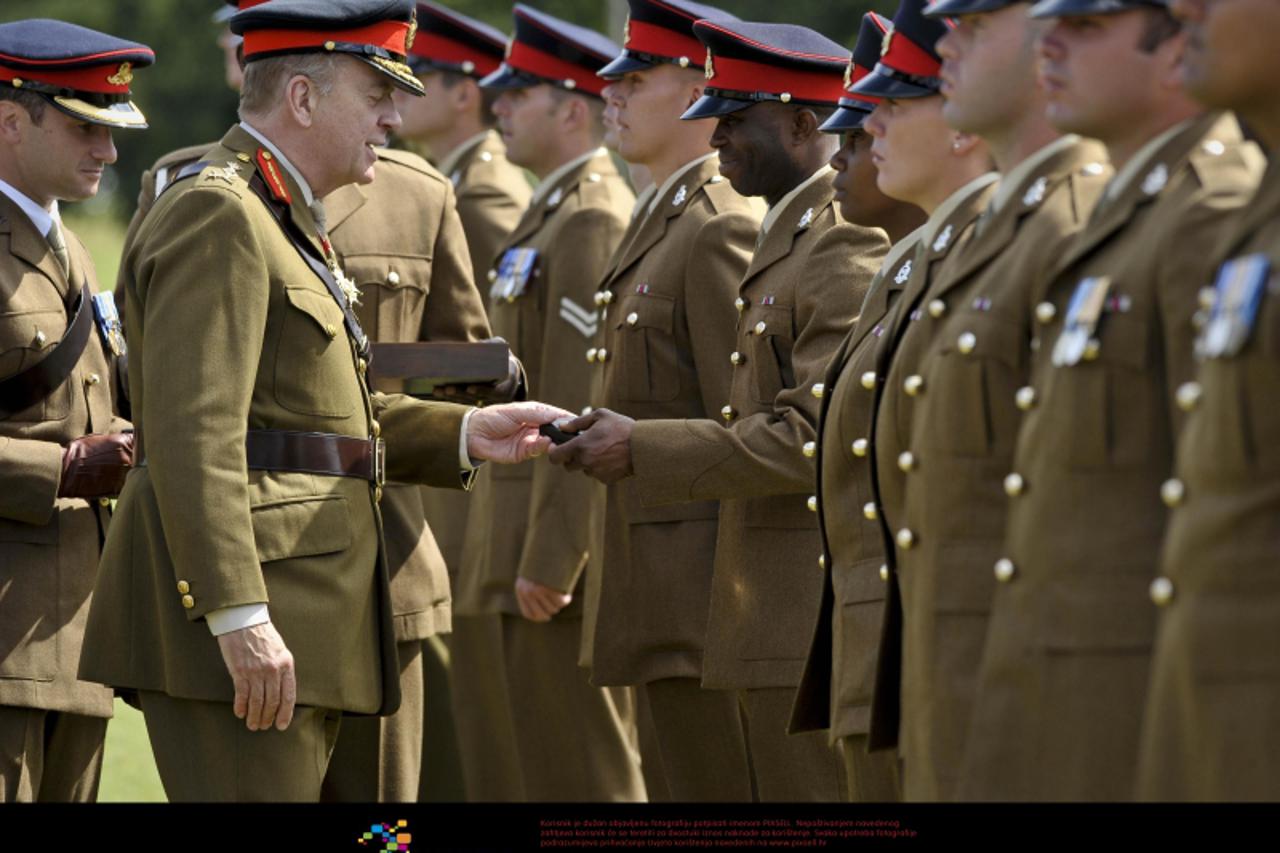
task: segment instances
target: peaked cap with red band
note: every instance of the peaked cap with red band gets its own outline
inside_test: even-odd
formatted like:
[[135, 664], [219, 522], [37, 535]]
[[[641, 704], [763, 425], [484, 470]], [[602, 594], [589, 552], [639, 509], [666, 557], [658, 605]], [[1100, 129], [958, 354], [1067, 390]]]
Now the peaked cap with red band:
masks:
[[218, 23], [223, 23], [230, 20], [238, 11], [242, 11], [269, 1], [267, 0], [224, 0], [224, 6], [214, 13], [213, 20]]
[[546, 83], [570, 91], [579, 91], [600, 97], [606, 83], [596, 75], [620, 50], [618, 45], [599, 33], [567, 22], [521, 4], [514, 6], [515, 33], [508, 46], [507, 56], [500, 68], [480, 81], [483, 87], [493, 89], [511, 89], [526, 88]]
[[146, 118], [129, 99], [133, 69], [152, 65], [155, 53], [143, 44], [125, 40], [77, 25], [51, 19], [28, 19], [0, 25], [0, 85], [39, 94], [60, 111], [78, 120], [118, 128], [146, 128]]
[[891, 99], [909, 99], [938, 95], [941, 83], [939, 76], [942, 62], [935, 45], [952, 27], [946, 19], [931, 19], [924, 15], [925, 0], [902, 0], [883, 39], [879, 60], [870, 73], [853, 85], [852, 94]]
[[705, 70], [707, 81], [703, 96], [681, 116], [685, 121], [720, 116], [748, 108], [761, 101], [776, 101], [826, 107], [836, 107], [843, 92], [842, 82], [848, 54], [842, 46], [813, 30], [798, 25], [742, 22], [726, 23], [705, 20], [695, 23], [694, 30], [706, 48]]
[[409, 64], [416, 70], [430, 69], [458, 72], [479, 79], [497, 70], [503, 60], [508, 39], [502, 32], [488, 25], [431, 2], [419, 2], [417, 6], [418, 32], [411, 49]]
[[232, 32], [243, 37], [243, 53], [246, 64], [280, 55], [312, 53], [342, 53], [361, 60], [389, 78], [399, 87], [413, 94], [422, 95], [425, 90], [405, 61], [416, 31], [415, 5], [412, 0], [269, 0], [249, 7], [247, 2], [228, 24]]
[[733, 24], [741, 21], [737, 17], [714, 7], [686, 0], [628, 0], [630, 11], [626, 26], [623, 50], [612, 62], [598, 73], [604, 79], [617, 79], [630, 72], [645, 70], [660, 64], [673, 64], [701, 69], [706, 50], [694, 32], [694, 23], [703, 19]]
[[845, 73], [845, 96], [840, 99], [840, 108], [820, 127], [821, 131], [835, 134], [859, 129], [881, 99], [852, 91], [857, 83], [869, 74], [879, 59], [884, 37], [891, 24], [889, 20], [874, 12], [868, 12], [863, 16], [859, 34]]

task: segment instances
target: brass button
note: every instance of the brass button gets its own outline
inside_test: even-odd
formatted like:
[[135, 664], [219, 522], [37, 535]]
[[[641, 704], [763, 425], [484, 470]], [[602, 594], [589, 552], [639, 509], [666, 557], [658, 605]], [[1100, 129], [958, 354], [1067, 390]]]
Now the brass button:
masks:
[[882, 581], [887, 582], [889, 579], [889, 570], [887, 564], [882, 564], [879, 569], [879, 576]]
[[765, 333], [767, 326], [764, 321], [758, 321], [753, 330], [756, 335], [762, 335]]
[[1056, 314], [1056, 308], [1053, 303], [1045, 301], [1038, 304], [1035, 309], [1035, 315], [1038, 322], [1046, 325], [1053, 321]]
[[111, 499], [107, 497], [101, 497], [98, 501], [100, 506], [104, 508], [110, 507], [111, 503]]
[[[333, 51], [336, 47], [336, 42], [329, 40], [324, 43], [324, 49], [327, 51]], [[270, 157], [269, 152], [263, 152], [264, 159], [269, 159]]]
[[1011, 497], [1016, 497], [1022, 494], [1025, 489], [1025, 482], [1022, 476], [1015, 472], [1006, 476], [1003, 482], [1003, 487], [1006, 494]]
[[37, 346], [43, 346], [47, 339], [47, 337], [43, 331], [37, 330], [34, 337], [35, 342]]
[[910, 550], [916, 543], [916, 538], [914, 533], [908, 528], [903, 528], [898, 531], [895, 538], [898, 547], [904, 550]]
[[939, 319], [945, 315], [947, 308], [946, 303], [940, 299], [932, 299], [928, 305], [928, 312], [932, 318]]
[[603, 306], [603, 292], [596, 292], [593, 297], [594, 304], [599, 307]]
[[626, 323], [630, 326], [634, 326], [638, 323], [639, 317], [638, 312], [630, 312], [626, 318]]
[[816, 496], [809, 496], [806, 502], [807, 508], [812, 512], [816, 512], [818, 508], [818, 501]]
[[721, 415], [727, 422], [734, 418], [736, 413], [731, 406], [725, 405], [721, 410]]
[[498, 277], [498, 273], [496, 269], [490, 269], [487, 273], [487, 278], [490, 283], [492, 283], [496, 281]]
[[273, 155], [268, 151], [264, 150], [260, 152], [263, 160], [269, 161], [273, 159]]
[[909, 451], [903, 451], [898, 458], [898, 467], [904, 472], [909, 472], [915, 469], [916, 465], [916, 460], [913, 454]]
[[98, 385], [101, 381], [101, 377], [96, 373], [91, 373], [86, 377], [85, 382], [87, 385], [92, 386]]
[[1011, 581], [1015, 574], [1016, 570], [1012, 561], [1007, 558], [1001, 558], [995, 563], [994, 570], [994, 574], [997, 581], [1004, 583]]
[[1202, 388], [1199, 383], [1192, 381], [1182, 384], [1176, 391], [1176, 399], [1178, 407], [1186, 412], [1193, 411], [1197, 406], [1202, 395]]
[[819, 567], [825, 569], [825, 555], [820, 555], [818, 559], [818, 563]]
[[381, 437], [381, 429], [380, 422], [375, 419], [371, 419], [371, 427], [372, 437], [377, 438]]
[[863, 507], [863, 514], [866, 519], [873, 521], [878, 518], [878, 513], [876, 505], [874, 502], [866, 502]]
[[1174, 594], [1174, 585], [1170, 579], [1162, 576], [1157, 578], [1152, 581], [1149, 587], [1149, 595], [1154, 604], [1161, 607], [1167, 606], [1172, 601]]
[[803, 445], [802, 452], [805, 457], [810, 458], [814, 457], [816, 454], [816, 442], [812, 441], [808, 441]]
[[1084, 361], [1092, 361], [1096, 360], [1100, 352], [1100, 343], [1097, 338], [1092, 338], [1087, 341], [1083, 354]]
[[243, 163], [247, 163], [251, 161], [251, 158], [249, 154], [243, 152], [239, 152], [236, 156], [239, 161]]
[[191, 595], [187, 594], [182, 596], [181, 600], [182, 606], [186, 609], [193, 609], [195, 606], [195, 600]]
[[602, 304], [606, 306], [611, 304], [614, 299], [614, 292], [607, 290], [601, 293], [601, 298]]
[[179, 580], [177, 583], [177, 589], [179, 593], [184, 595], [190, 593], [190, 586], [188, 582], [184, 580]]
[[598, 352], [597, 348], [592, 347], [586, 351], [586, 361], [589, 363], [594, 363], [596, 360]]
[[904, 381], [903, 386], [903, 390], [908, 396], [915, 397], [919, 395], [924, 389], [925, 381], [922, 376], [916, 374], [907, 377]]
[[869, 447], [869, 441], [865, 438], [860, 438], [852, 441], [851, 449], [854, 456], [859, 457], [864, 457], [867, 455]]
[[606, 348], [602, 347], [598, 349], [596, 356], [597, 360], [602, 363], [608, 360], [609, 354]]
[[380, 502], [382, 498], [383, 494], [383, 486], [375, 486], [374, 491], [374, 498], [375, 502]]
[[359, 374], [364, 375], [367, 371], [368, 365], [366, 359], [360, 358], [357, 363], [357, 367]]
[[1181, 504], [1185, 497], [1185, 487], [1182, 481], [1176, 478], [1171, 478], [1163, 483], [1160, 490], [1161, 499], [1168, 507], [1172, 508]]
[[736, 352], [731, 353], [730, 358], [731, 363], [735, 366], [741, 364], [743, 360], [742, 356], [740, 352], [734, 351]]
[[976, 346], [977, 340], [976, 335], [971, 332], [964, 332], [957, 338], [957, 348], [961, 354], [971, 354]]
[[877, 377], [876, 373], [873, 371], [867, 371], [862, 374], [860, 378], [860, 383], [864, 389], [872, 390], [876, 387]]
[[392, 285], [398, 285], [400, 282], [400, 275], [394, 269], [387, 274], [387, 282]]
[[824, 383], [814, 383], [811, 389], [812, 396], [819, 399], [823, 398], [825, 391], [825, 387]]
[[330, 338], [336, 338], [337, 333], [337, 329], [335, 325], [331, 323], [325, 325], [325, 330], [327, 334]]
[[1037, 397], [1035, 389], [1031, 386], [1024, 386], [1017, 391], [1015, 397], [1015, 401], [1018, 408], [1023, 411], [1028, 411], [1035, 406]]
[[741, 297], [735, 298], [734, 305], [738, 312], [742, 312], [748, 304], [746, 300]]

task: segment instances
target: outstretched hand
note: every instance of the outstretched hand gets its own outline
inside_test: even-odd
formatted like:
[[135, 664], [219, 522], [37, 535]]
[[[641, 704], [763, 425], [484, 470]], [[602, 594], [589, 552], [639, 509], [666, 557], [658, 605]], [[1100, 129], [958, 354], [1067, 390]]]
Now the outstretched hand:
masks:
[[565, 432], [579, 433], [578, 437], [550, 450], [549, 460], [570, 470], [581, 470], [604, 483], [612, 483], [634, 474], [630, 440], [635, 423], [633, 419], [601, 407], [588, 414], [557, 425]]
[[467, 451], [471, 458], [506, 464], [520, 463], [545, 453], [551, 444], [550, 439], [540, 435], [538, 429], [542, 424], [573, 417], [572, 413], [554, 406], [532, 401], [486, 407], [475, 410], [468, 421]]

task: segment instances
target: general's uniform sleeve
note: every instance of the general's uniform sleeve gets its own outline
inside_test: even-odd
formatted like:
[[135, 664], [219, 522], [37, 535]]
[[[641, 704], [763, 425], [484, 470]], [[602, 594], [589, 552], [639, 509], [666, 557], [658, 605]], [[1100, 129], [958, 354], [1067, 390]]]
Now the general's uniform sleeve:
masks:
[[422, 318], [419, 339], [433, 341], [479, 341], [492, 336], [480, 294], [476, 287], [469, 248], [451, 184], [445, 180], [446, 192], [442, 203], [441, 224], [433, 250], [430, 288]]
[[459, 452], [463, 419], [471, 407], [444, 402], [418, 400], [405, 395], [374, 393], [371, 398], [373, 414], [378, 421], [386, 444], [387, 479], [391, 481], [454, 489], [469, 488], [472, 480], [471, 472], [463, 473], [460, 466]]
[[132, 275], [143, 303], [144, 343], [134, 358], [141, 356], [143, 440], [161, 522], [176, 574], [202, 592], [187, 618], [196, 619], [213, 610], [268, 601], [252, 530], [245, 444], [248, 417], [267, 323], [270, 288], [262, 216], [251, 216], [243, 199], [229, 188], [206, 186], [187, 190], [169, 205], [133, 261]]
[[748, 414], [726, 427], [715, 420], [655, 420], [637, 422], [631, 440], [638, 495], [646, 505], [713, 499], [747, 498], [812, 491], [815, 474], [812, 461], [801, 454], [804, 443], [814, 440], [820, 402], [812, 390], [823, 381], [827, 365], [849, 331], [870, 284], [889, 246], [883, 231], [839, 223], [820, 236], [806, 262], [804, 277], [795, 283], [796, 338], [791, 355], [794, 384], [784, 387], [774, 400], [771, 411]]
[[28, 524], [41, 526], [49, 523], [54, 513], [61, 476], [63, 449], [57, 442], [7, 437], [0, 437], [0, 500], [0, 517]]
[[[562, 297], [590, 307], [596, 287], [626, 229], [627, 216], [605, 208], [588, 208], [577, 212], [563, 228], [551, 265], [540, 372], [546, 387], [530, 389], [534, 398], [577, 412], [589, 403], [593, 367], [583, 357], [590, 340], [560, 316]], [[589, 546], [590, 502], [602, 499], [601, 485], [590, 478], [540, 460], [534, 467], [530, 495], [528, 532], [517, 575], [564, 592], [572, 590], [586, 562]]]

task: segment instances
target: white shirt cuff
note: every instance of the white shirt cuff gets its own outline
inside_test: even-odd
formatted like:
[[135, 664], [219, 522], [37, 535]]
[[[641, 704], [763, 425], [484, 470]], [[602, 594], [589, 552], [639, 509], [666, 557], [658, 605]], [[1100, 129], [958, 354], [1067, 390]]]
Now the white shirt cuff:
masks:
[[467, 441], [470, 417], [478, 410], [473, 406], [469, 411], [464, 414], [461, 425], [459, 444], [459, 460], [461, 471], [468, 472], [476, 469], [480, 466], [470, 458], [467, 448]]
[[228, 607], [208, 612], [205, 617], [210, 630], [215, 637], [234, 631], [270, 622], [267, 603], [259, 603]]

